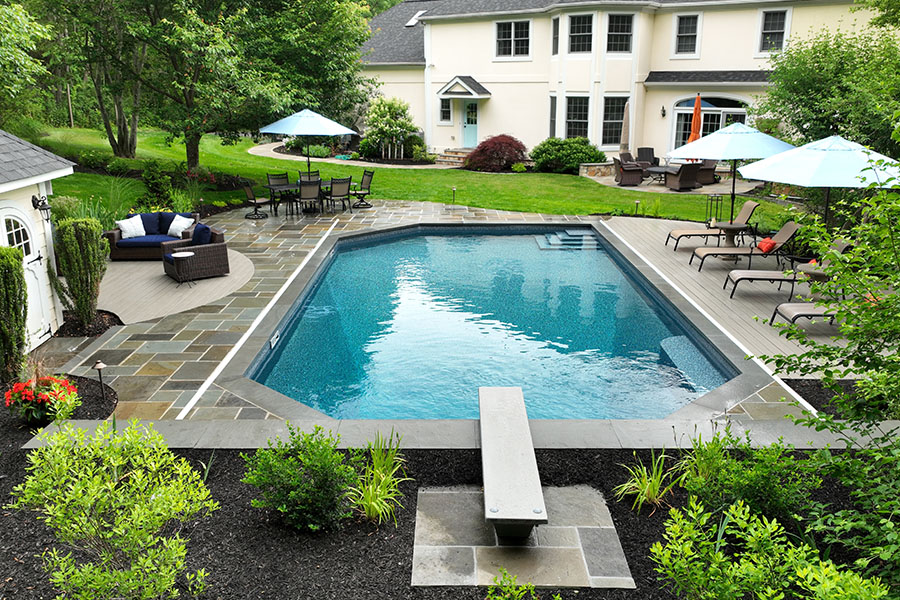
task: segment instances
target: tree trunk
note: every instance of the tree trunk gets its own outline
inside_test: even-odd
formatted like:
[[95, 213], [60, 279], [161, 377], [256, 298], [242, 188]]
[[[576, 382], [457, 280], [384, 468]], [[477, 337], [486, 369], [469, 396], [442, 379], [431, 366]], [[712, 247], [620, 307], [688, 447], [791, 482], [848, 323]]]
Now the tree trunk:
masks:
[[195, 170], [199, 165], [199, 147], [201, 135], [196, 133], [189, 133], [185, 132], [185, 140], [187, 164], [188, 170]]

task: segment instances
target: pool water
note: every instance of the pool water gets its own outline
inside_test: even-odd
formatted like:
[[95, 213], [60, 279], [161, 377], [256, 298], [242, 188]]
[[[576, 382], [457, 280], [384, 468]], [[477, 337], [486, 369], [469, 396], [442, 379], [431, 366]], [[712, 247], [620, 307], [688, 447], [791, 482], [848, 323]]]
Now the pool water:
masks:
[[530, 418], [629, 419], [663, 418], [729, 378], [718, 354], [705, 340], [699, 349], [693, 340], [699, 336], [679, 321], [685, 318], [657, 299], [656, 292], [627, 275], [590, 229], [509, 235], [416, 235], [339, 249], [297, 311], [280, 330], [278, 343], [259, 362], [252, 379], [337, 419], [477, 419], [479, 386], [521, 386]]

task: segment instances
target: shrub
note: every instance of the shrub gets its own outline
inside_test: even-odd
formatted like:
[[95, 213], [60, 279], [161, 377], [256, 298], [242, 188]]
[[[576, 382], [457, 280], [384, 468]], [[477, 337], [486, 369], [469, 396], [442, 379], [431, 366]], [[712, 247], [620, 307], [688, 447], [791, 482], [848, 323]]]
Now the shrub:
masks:
[[18, 374], [25, 360], [26, 338], [27, 296], [24, 274], [23, 257], [21, 249], [0, 246], [0, 314], [4, 315], [0, 321], [0, 382], [12, 381]]
[[367, 138], [378, 147], [382, 157], [387, 158], [403, 158], [405, 149], [404, 141], [417, 130], [409, 112], [409, 104], [398, 98], [385, 98], [381, 97], [373, 100], [369, 105], [366, 116], [366, 130]]
[[412, 134], [405, 138], [403, 145], [404, 156], [413, 157], [416, 152], [422, 153], [426, 150], [426, 146], [422, 137], [416, 134]]
[[797, 511], [809, 506], [810, 493], [821, 485], [821, 479], [807, 462], [794, 458], [790, 453], [790, 449], [779, 442], [759, 448], [752, 448], [749, 439], [740, 442], [726, 427], [725, 433], [718, 433], [708, 442], [694, 440], [692, 450], [679, 465], [683, 471], [682, 486], [690, 493], [697, 496], [703, 504], [718, 512], [737, 501], [744, 501], [753, 512], [777, 519], [784, 523], [794, 522]]
[[[61, 543], [78, 552], [45, 551], [43, 559], [52, 582], [66, 597], [108, 599], [116, 598], [143, 599], [177, 596], [176, 581], [185, 571], [186, 541], [179, 533], [184, 524], [207, 515], [218, 508], [199, 476], [184, 459], [178, 458], [167, 448], [161, 435], [135, 422], [122, 432], [115, 432], [109, 422], [103, 422], [92, 436], [68, 424], [45, 440], [47, 444], [30, 452], [27, 479], [13, 489], [14, 507], [35, 510]], [[187, 575], [188, 583], [202, 584], [205, 572]]]
[[17, 382], [5, 393], [5, 404], [7, 408], [21, 419], [30, 425], [37, 425], [47, 422], [59, 412], [65, 412], [70, 413], [76, 407], [79, 400], [77, 388], [66, 379], [49, 376], [30, 379], [25, 382]]
[[[486, 600], [539, 600], [534, 587], [531, 583], [526, 583], [521, 585], [517, 584], [517, 577], [509, 574], [507, 570], [501, 567], [499, 570], [499, 579], [496, 575], [493, 579], [493, 585], [488, 588]], [[557, 594], [553, 596], [553, 600], [559, 600], [560, 596]]]
[[504, 134], [490, 137], [481, 142], [467, 158], [465, 167], [469, 170], [495, 172], [509, 170], [514, 163], [522, 163], [526, 156], [526, 149], [523, 143], [512, 136]]
[[326, 158], [332, 155], [330, 149], [322, 145], [310, 145], [307, 150], [304, 146], [303, 151], [303, 155], [306, 156], [307, 154], [311, 157], [320, 158]]
[[629, 477], [626, 482], [614, 488], [613, 492], [617, 500], [621, 501], [625, 496], [635, 496], [632, 509], [637, 508], [639, 513], [644, 503], [650, 503], [657, 507], [665, 503], [665, 497], [670, 494], [675, 485], [679, 483], [681, 477], [675, 477], [673, 470], [664, 468], [667, 457], [664, 451], [658, 456], [651, 450], [651, 459], [649, 467], [638, 461], [636, 465], [632, 466], [621, 465], [629, 472]]
[[368, 138], [361, 138], [359, 145], [359, 153], [361, 157], [368, 159], [376, 159], [379, 155], [378, 145]]
[[527, 171], [527, 168], [525, 164], [521, 162], [517, 162], [512, 164], [510, 168], [513, 172], [518, 173], [523, 173]]
[[365, 465], [359, 479], [359, 486], [351, 489], [350, 496], [352, 504], [370, 520], [378, 524], [390, 519], [397, 525], [395, 509], [403, 507], [400, 501], [403, 495], [399, 488], [400, 483], [411, 480], [406, 476], [404, 457], [400, 454], [400, 438], [398, 434], [395, 445], [393, 430], [387, 440], [377, 432], [375, 442], [368, 445], [369, 460]]
[[543, 172], [578, 174], [579, 165], [583, 163], [602, 162], [605, 158], [604, 154], [586, 138], [574, 138], [562, 139], [553, 137], [545, 140], [536, 146], [531, 152], [531, 156], [535, 163], [535, 170]]
[[65, 308], [71, 311], [75, 319], [84, 327], [94, 320], [101, 279], [106, 271], [108, 248], [107, 240], [103, 237], [100, 223], [94, 219], [69, 219], [58, 224], [56, 250], [60, 270], [65, 277], [64, 283], [57, 277], [52, 268], [49, 270], [51, 281]]
[[131, 161], [123, 158], [113, 158], [106, 167], [106, 169], [111, 175], [118, 176], [124, 176], [129, 174], [132, 170]]
[[788, 541], [785, 530], [778, 522], [753, 515], [744, 503], [738, 502], [727, 509], [722, 520], [705, 509], [695, 498], [691, 498], [686, 514], [673, 508], [666, 523], [665, 544], [657, 542], [651, 547], [651, 557], [664, 581], [679, 597], [700, 600], [742, 600], [746, 598], [774, 599], [785, 598], [876, 600], [887, 596], [889, 590], [877, 579], [865, 579], [853, 572], [839, 569], [833, 562], [820, 560], [815, 550], [804, 544], [796, 545]]
[[111, 160], [112, 156], [92, 150], [87, 150], [79, 154], [77, 162], [82, 167], [97, 170], [104, 169]]
[[242, 455], [246, 462], [247, 470], [242, 481], [258, 488], [264, 498], [252, 500], [252, 506], [277, 510], [286, 522], [293, 527], [315, 531], [337, 527], [340, 520], [351, 516], [348, 491], [359, 482], [355, 466], [359, 463], [359, 455], [351, 452], [348, 460], [337, 448], [339, 439], [317, 425], [312, 433], [305, 433], [288, 424], [289, 442], [268, 440], [268, 448], [257, 450], [253, 455]]
[[172, 186], [171, 176], [163, 172], [161, 164], [155, 160], [149, 160], [144, 163], [144, 168], [141, 178], [145, 186], [146, 190], [145, 194], [139, 199], [139, 203], [143, 205], [152, 205], [167, 206], [169, 205]]

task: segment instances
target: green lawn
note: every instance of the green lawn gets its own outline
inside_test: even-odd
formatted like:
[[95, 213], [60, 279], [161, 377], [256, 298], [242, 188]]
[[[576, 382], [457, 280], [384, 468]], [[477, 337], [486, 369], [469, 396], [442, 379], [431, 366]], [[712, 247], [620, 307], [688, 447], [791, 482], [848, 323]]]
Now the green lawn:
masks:
[[[640, 212], [647, 215], [702, 221], [705, 210], [705, 195], [656, 194], [603, 186], [583, 177], [552, 174], [487, 174], [461, 170], [405, 169], [377, 167], [372, 197], [381, 199], [450, 202], [453, 196], [452, 187], [456, 188], [456, 203], [475, 207], [554, 214], [582, 214], [618, 212], [633, 214], [636, 201], [640, 201]], [[254, 144], [247, 138], [234, 145], [223, 146], [217, 136], [207, 135], [201, 142], [201, 165], [209, 169], [239, 175], [255, 180], [257, 194], [263, 194], [266, 173], [287, 171], [293, 175], [306, 165], [298, 161], [253, 156], [246, 151]], [[41, 138], [41, 145], [60, 154], [75, 155], [88, 150], [110, 155], [104, 133], [94, 129], [51, 129], [49, 137]], [[143, 130], [139, 133], [138, 159], [156, 159], [178, 163], [184, 161], [184, 148], [182, 144], [165, 145], [165, 133], [153, 130]], [[77, 174], [54, 182], [54, 193], [82, 197], [93, 195], [103, 197], [109, 193], [109, 177], [86, 174]], [[319, 162], [315, 164], [324, 178], [352, 175], [358, 181], [363, 168]], [[765, 202], [757, 214], [775, 226], [783, 220], [781, 207]], [[242, 192], [204, 192], [204, 200], [208, 202], [231, 197], [242, 197]], [[132, 189], [135, 195], [142, 193], [141, 185]]]

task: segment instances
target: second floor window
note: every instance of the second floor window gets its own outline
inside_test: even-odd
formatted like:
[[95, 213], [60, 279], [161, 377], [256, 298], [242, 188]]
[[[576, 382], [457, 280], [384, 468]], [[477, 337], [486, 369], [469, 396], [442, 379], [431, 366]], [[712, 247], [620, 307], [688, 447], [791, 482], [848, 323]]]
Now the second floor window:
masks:
[[558, 55], [559, 49], [559, 32], [560, 22], [559, 17], [555, 17], [557, 18], [552, 19], [552, 44], [551, 55]]
[[675, 54], [697, 54], [697, 42], [699, 17], [696, 15], [677, 16], [677, 28]]
[[591, 52], [592, 48], [592, 15], [578, 15], [569, 17], [569, 53], [578, 53]]
[[785, 36], [787, 11], [764, 11], [762, 18], [762, 25], [760, 47], [760, 52], [769, 52], [782, 50]]
[[604, 108], [601, 141], [602, 145], [620, 144], [625, 116], [625, 106], [628, 100], [628, 97], [606, 97], [604, 100]]
[[607, 41], [607, 52], [621, 52], [626, 53], [631, 52], [632, 46], [632, 37], [633, 15], [609, 15], [609, 25]]
[[581, 137], [588, 137], [588, 129], [589, 97], [568, 97], [566, 111], [566, 138]]
[[529, 21], [516, 21], [514, 22], [499, 22], [496, 24], [497, 28], [497, 50], [496, 55], [499, 57], [511, 57], [528, 56], [530, 51], [529, 46]]

